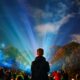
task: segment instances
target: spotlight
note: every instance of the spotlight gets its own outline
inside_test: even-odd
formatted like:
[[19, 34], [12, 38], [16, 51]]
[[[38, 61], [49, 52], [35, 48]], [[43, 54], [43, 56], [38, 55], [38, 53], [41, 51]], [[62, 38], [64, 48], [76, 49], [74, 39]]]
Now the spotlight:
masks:
[[5, 48], [5, 44], [3, 42], [1, 45], [2, 48]]

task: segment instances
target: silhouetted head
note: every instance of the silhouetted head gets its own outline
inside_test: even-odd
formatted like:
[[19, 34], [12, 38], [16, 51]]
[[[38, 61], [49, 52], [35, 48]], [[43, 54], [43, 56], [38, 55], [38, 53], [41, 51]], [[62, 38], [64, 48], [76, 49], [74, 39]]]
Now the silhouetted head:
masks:
[[18, 80], [22, 80], [24, 79], [20, 76], [16, 79]]
[[37, 49], [37, 55], [39, 56], [43, 56], [44, 52], [45, 51], [41, 48]]

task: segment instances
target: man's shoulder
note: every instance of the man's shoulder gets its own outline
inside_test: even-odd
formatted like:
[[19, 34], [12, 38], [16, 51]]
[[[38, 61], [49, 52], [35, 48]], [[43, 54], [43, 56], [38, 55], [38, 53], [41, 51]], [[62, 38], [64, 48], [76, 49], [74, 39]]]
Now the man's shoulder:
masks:
[[32, 60], [32, 64], [36, 64], [36, 63], [35, 59], [33, 62]]
[[35, 59], [34, 61], [31, 62], [34, 63], [35, 63]]

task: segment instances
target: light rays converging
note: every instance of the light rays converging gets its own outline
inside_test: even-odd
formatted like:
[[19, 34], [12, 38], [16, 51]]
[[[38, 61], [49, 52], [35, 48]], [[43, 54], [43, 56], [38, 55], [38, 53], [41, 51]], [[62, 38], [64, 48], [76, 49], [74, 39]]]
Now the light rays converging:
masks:
[[[13, 61], [14, 61], [18, 64], [18, 68], [23, 69], [25, 68], [26, 69], [30, 67], [31, 63], [34, 59], [36, 55], [36, 49], [40, 47], [44, 49], [45, 54], [44, 55], [47, 59], [50, 62], [53, 57], [54, 53], [55, 50], [51, 47], [58, 45], [63, 45], [69, 42], [70, 42], [70, 36], [74, 33], [70, 32], [74, 30], [73, 29], [73, 28], [75, 29], [74, 31], [76, 31], [76, 28], [74, 27], [79, 25], [80, 25], [80, 24], [77, 25], [77, 23], [80, 17], [80, 12], [77, 7], [79, 7], [79, 4], [76, 3], [76, 4], [72, 2], [73, 0], [66, 1], [66, 0], [62, 1], [64, 0], [59, 1], [61, 0], [54, 1], [56, 0], [47, 0], [46, 2], [41, 0], [39, 0], [35, 2], [32, 1], [34, 0], [1, 0], [0, 3], [0, 48], [2, 52], [2, 47], [1, 45], [2, 43], [6, 45], [4, 48], [8, 48], [9, 47], [14, 50], [18, 49], [20, 51], [14, 55], [16, 55]], [[0, 61], [3, 60], [3, 62], [6, 64], [4, 65], [8, 65], [9, 60], [12, 61], [11, 60], [9, 56], [11, 54], [9, 54], [6, 56], [4, 54], [5, 51], [4, 50], [2, 54], [0, 51], [0, 57], [1, 57], [3, 53], [3, 57], [4, 58], [0, 58]], [[35, 3], [39, 1], [40, 3], [38, 6], [37, 3]], [[78, 17], [77, 18], [74, 16], [78, 15]], [[76, 6], [76, 9], [74, 9], [74, 6]], [[55, 66], [59, 63], [55, 63], [57, 64], [54, 64]], [[6, 59], [8, 59], [7, 63]], [[54, 66], [53, 67], [52, 69], [54, 69]], [[6, 58], [9, 57], [9, 58], [10, 59]], [[76, 24], [73, 24], [74, 23]], [[10, 47], [11, 46], [13, 47]], [[17, 49], [14, 49], [15, 48]]]
[[[34, 34], [32, 30], [31, 26], [26, 14], [28, 13], [23, 14], [25, 13], [22, 14], [22, 12], [18, 14], [17, 15], [12, 13], [11, 10], [10, 11], [9, 6], [7, 7], [8, 6], [4, 7], [3, 5], [4, 10], [3, 8], [4, 12], [4, 14], [6, 18], [6, 19], [2, 25], [4, 26], [4, 28], [0, 28], [4, 30], [4, 29], [7, 31], [3, 31], [6, 33], [7, 38], [9, 38], [9, 40], [14, 46], [20, 50], [21, 54], [24, 58], [22, 59], [23, 63], [22, 61], [21, 65], [27, 64], [24, 66], [30, 65], [32, 60], [33, 60], [35, 56], [34, 51], [35, 53], [35, 49], [37, 49], [37, 45], [36, 44], [37, 42], [35, 40]], [[18, 11], [14, 10], [12, 10], [16, 12]], [[29, 62], [28, 63], [28, 64], [25, 63]], [[20, 62], [19, 59], [18, 61]], [[18, 15], [18, 17], [16, 16]], [[20, 18], [21, 16], [21, 20]]]

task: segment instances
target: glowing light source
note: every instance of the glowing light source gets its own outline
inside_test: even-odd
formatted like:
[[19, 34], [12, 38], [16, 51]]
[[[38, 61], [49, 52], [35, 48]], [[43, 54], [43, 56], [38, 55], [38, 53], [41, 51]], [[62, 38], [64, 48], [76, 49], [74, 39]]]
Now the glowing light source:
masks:
[[5, 46], [5, 43], [2, 43], [1, 46], [3, 48], [5, 48], [6, 44]]

